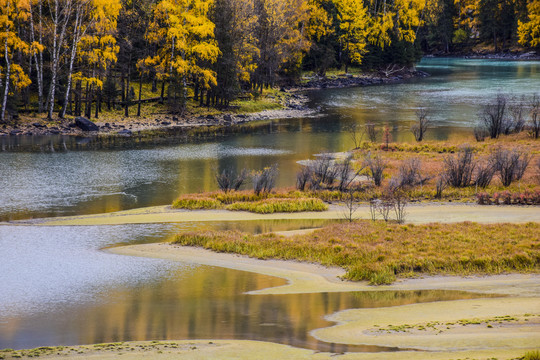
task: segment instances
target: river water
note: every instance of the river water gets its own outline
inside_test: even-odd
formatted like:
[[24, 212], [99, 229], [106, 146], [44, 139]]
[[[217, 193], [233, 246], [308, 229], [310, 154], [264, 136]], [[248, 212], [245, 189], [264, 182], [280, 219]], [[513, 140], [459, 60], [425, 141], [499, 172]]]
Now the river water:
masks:
[[[324, 222], [286, 222], [273, 222], [210, 224], [168, 224], [80, 227], [0, 226], [0, 247], [2, 251], [0, 291], [0, 347], [25, 348], [37, 346], [156, 339], [229, 338], [266, 340], [327, 351], [375, 351], [396, 349], [356, 348], [322, 343], [309, 336], [309, 330], [329, 325], [322, 316], [347, 308], [385, 306], [474, 296], [452, 292], [381, 292], [260, 296], [244, 295], [246, 291], [284, 284], [283, 280], [250, 273], [211, 267], [113, 255], [99, 249], [119, 244], [165, 241], [176, 232], [201, 226], [220, 229], [235, 228], [256, 232], [323, 226]], [[215, 140], [145, 149], [98, 151], [71, 151], [51, 153], [0, 152], [0, 220], [27, 219], [36, 217], [98, 213], [154, 205], [168, 204], [180, 194], [215, 189], [213, 172], [227, 167], [257, 169], [276, 163], [280, 167], [279, 186], [293, 186], [298, 161], [321, 151], [341, 151], [350, 149], [352, 144], [346, 129], [352, 124], [377, 123], [391, 128], [394, 139], [408, 141], [412, 139], [407, 130], [419, 105], [432, 109], [435, 123], [427, 138], [445, 139], [470, 135], [479, 108], [501, 90], [520, 96], [540, 92], [540, 63], [449, 59], [425, 59], [418, 68], [433, 74], [429, 78], [411, 80], [401, 84], [310, 92], [310, 106], [321, 108], [321, 117], [270, 121], [256, 131], [229, 136]]]
[[540, 62], [531, 62], [449, 59], [424, 59], [417, 68], [431, 73], [431, 77], [411, 80], [397, 84], [345, 89], [332, 89], [309, 93], [311, 107], [320, 108], [320, 117], [268, 121], [255, 131], [227, 136], [219, 139], [192, 143], [181, 143], [149, 149], [55, 152], [57, 153], [0, 152], [0, 220], [97, 213], [156, 205], [170, 204], [179, 194], [215, 190], [214, 169], [259, 169], [277, 162], [280, 170], [278, 186], [294, 186], [298, 162], [322, 151], [344, 151], [353, 147], [348, 130], [351, 124], [363, 124], [369, 122], [389, 126], [396, 141], [412, 141], [412, 136], [408, 129], [415, 117], [415, 111], [420, 105], [430, 109], [435, 124], [426, 137], [433, 139], [445, 139], [471, 135], [481, 105], [488, 102], [501, 90], [517, 97], [540, 93]]

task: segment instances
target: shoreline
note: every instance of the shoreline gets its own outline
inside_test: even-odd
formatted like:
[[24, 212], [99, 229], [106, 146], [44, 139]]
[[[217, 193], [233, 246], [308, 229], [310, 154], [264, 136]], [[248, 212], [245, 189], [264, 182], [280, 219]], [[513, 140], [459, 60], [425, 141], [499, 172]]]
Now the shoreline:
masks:
[[[219, 210], [190, 210], [174, 209], [169, 205], [139, 208], [108, 213], [35, 219], [0, 222], [0, 225], [76, 226], [99, 225], [114, 225], [129, 224], [225, 221], [275, 220], [345, 220], [346, 207], [341, 205], [330, 205], [328, 211], [316, 212], [305, 212], [262, 214], [241, 211]], [[501, 223], [510, 222], [518, 223], [535, 222], [540, 222], [540, 213], [537, 206], [523, 206], [509, 205], [487, 206], [470, 203], [427, 203], [410, 205], [407, 209], [406, 223], [423, 223], [438, 222], [442, 223], [455, 222]], [[356, 219], [370, 219], [369, 205], [361, 205], [354, 214]]]
[[275, 295], [323, 292], [368, 291], [431, 290], [454, 290], [514, 296], [540, 297], [540, 274], [521, 274], [454, 276], [425, 276], [414, 278], [398, 279], [394, 284], [373, 286], [363, 282], [346, 281], [339, 279], [346, 271], [338, 267], [327, 267], [318, 264], [288, 260], [279, 260], [273, 259], [263, 260], [230, 253], [219, 253], [201, 248], [175, 245], [167, 243], [144, 244], [121, 246], [104, 249], [104, 251], [118, 255], [155, 258], [194, 264], [222, 267], [277, 277], [287, 280], [287, 284], [276, 287], [251, 291], [247, 294], [260, 295]]
[[[46, 347], [29, 350], [6, 352], [6, 359], [19, 358], [28, 358], [37, 356], [41, 359], [57, 360], [66, 359], [77, 359], [112, 360], [120, 358], [127, 358], [133, 360], [156, 359], [161, 360], [184, 359], [237, 359], [241, 360], [264, 359], [272, 360], [279, 359], [340, 359], [347, 360], [351, 359], [364, 360], [444, 360], [469, 358], [490, 360], [495, 359], [515, 359], [523, 355], [529, 350], [534, 350], [534, 347], [527, 349], [502, 349], [458, 351], [446, 351], [434, 352], [412, 351], [361, 353], [330, 353], [293, 347], [289, 345], [253, 340], [223, 340], [205, 339], [207, 340], [143, 341], [123, 342], [104, 344], [70, 346]], [[16, 354], [15, 358], [9, 355]]]
[[114, 121], [106, 119], [88, 119], [99, 127], [99, 131], [89, 131], [76, 127], [74, 119], [56, 120], [52, 122], [40, 117], [35, 117], [23, 124], [17, 124], [13, 126], [5, 125], [0, 129], [0, 138], [13, 138], [54, 135], [73, 137], [95, 137], [104, 135], [122, 138], [139, 137], [152, 132], [165, 132], [175, 130], [183, 130], [188, 131], [206, 127], [220, 127], [225, 128], [257, 121], [314, 116], [319, 115], [319, 109], [306, 107], [309, 98], [301, 92], [317, 90], [358, 87], [399, 83], [414, 78], [420, 78], [429, 77], [427, 72], [406, 69], [388, 76], [374, 73], [368, 73], [361, 75], [347, 75], [326, 77], [314, 77], [305, 84], [297, 84], [280, 88], [280, 92], [288, 96], [284, 102], [274, 101], [282, 108], [265, 110], [259, 112], [238, 114], [230, 111], [225, 111], [219, 114], [206, 116], [191, 114], [180, 116], [172, 114], [153, 114], [147, 117], [140, 117], [132, 116], [121, 121]]

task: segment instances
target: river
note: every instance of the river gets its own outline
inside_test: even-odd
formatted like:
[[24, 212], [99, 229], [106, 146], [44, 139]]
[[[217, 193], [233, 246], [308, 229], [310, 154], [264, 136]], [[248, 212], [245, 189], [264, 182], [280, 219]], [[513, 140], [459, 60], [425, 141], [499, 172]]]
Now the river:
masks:
[[[2, 251], [0, 293], [0, 347], [23, 348], [38, 346], [152, 339], [225, 338], [266, 340], [327, 351], [375, 351], [395, 349], [341, 347], [320, 342], [309, 336], [309, 330], [328, 325], [323, 316], [346, 308], [384, 306], [473, 296], [454, 292], [381, 292], [260, 296], [244, 295], [248, 291], [282, 284], [283, 280], [250, 273], [198, 265], [112, 255], [100, 249], [121, 244], [165, 241], [176, 232], [201, 226], [220, 229], [235, 228], [256, 232], [323, 226], [324, 222], [283, 222], [207, 224], [164, 224], [121, 226], [68, 227], [0, 226], [0, 247]], [[41, 217], [108, 212], [145, 206], [169, 204], [180, 194], [215, 189], [214, 176], [216, 169], [233, 168], [259, 169], [277, 162], [280, 169], [278, 186], [294, 186], [297, 161], [323, 151], [345, 151], [353, 146], [347, 130], [351, 124], [374, 122], [380, 126], [389, 126], [395, 140], [410, 141], [409, 127], [419, 106], [431, 109], [435, 124], [428, 134], [430, 139], [448, 139], [470, 135], [480, 107], [502, 90], [518, 97], [540, 92], [540, 62], [516, 62], [452, 59], [426, 59], [417, 67], [432, 74], [429, 78], [412, 80], [399, 84], [310, 92], [310, 106], [320, 108], [320, 117], [269, 121], [254, 132], [227, 136], [219, 139], [144, 149], [57, 152], [53, 153], [0, 152], [0, 221]], [[304, 312], [306, 302], [310, 305], [310, 312]]]

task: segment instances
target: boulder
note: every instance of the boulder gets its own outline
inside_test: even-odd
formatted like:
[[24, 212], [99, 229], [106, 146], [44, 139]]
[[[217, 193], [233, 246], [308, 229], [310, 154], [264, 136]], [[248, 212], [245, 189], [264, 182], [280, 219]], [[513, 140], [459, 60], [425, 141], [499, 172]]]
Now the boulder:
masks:
[[130, 136], [132, 135], [132, 131], [131, 131], [127, 129], [122, 129], [124, 130], [119, 131], [117, 134], [121, 136], [131, 137]]
[[99, 127], [96, 124], [89, 120], [83, 117], [77, 117], [75, 120], [75, 125], [84, 131], [99, 131]]

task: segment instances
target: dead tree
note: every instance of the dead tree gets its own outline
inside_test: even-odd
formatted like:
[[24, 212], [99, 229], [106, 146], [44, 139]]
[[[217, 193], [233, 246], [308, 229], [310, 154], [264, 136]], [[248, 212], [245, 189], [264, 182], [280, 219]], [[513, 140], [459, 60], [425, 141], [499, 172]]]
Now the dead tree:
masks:
[[430, 122], [428, 111], [424, 108], [419, 108], [416, 112], [417, 122], [411, 126], [411, 131], [414, 135], [417, 142], [421, 142], [424, 139], [426, 131], [427, 131], [430, 125], [431, 121]]

